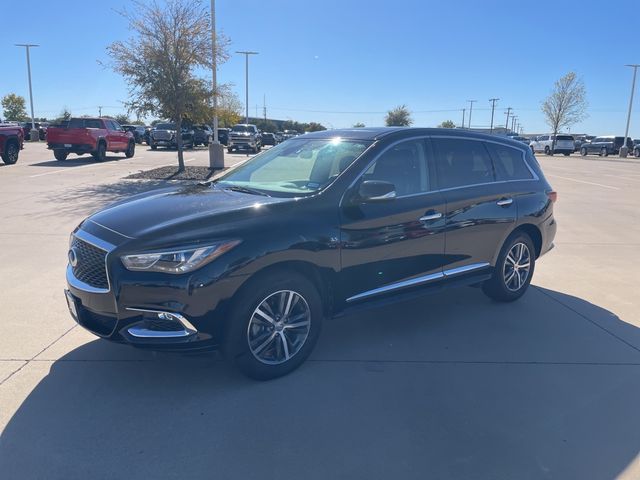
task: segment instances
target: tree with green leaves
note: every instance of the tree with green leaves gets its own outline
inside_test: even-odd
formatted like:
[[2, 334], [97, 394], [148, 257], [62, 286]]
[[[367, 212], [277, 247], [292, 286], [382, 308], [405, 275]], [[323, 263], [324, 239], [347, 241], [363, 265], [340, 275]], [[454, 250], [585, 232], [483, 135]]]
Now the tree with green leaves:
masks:
[[[211, 28], [209, 6], [201, 0], [167, 0], [160, 3], [156, 0], [145, 2], [133, 0], [134, 9], [119, 12], [127, 20], [133, 36], [125, 41], [115, 41], [106, 50], [111, 59], [111, 69], [123, 75], [129, 86], [130, 99], [125, 106], [139, 116], [153, 115], [172, 120], [180, 133], [184, 119], [191, 122], [200, 121], [210, 105], [214, 94], [219, 95], [219, 91], [213, 93], [211, 83], [198, 76], [197, 72], [204, 70], [211, 71], [212, 61]], [[226, 39], [221, 36], [217, 39], [217, 65], [226, 60]], [[179, 171], [185, 170], [181, 133], [177, 137]]]
[[398, 106], [391, 110], [389, 110], [385, 118], [385, 122], [387, 126], [410, 126], [413, 122], [411, 115], [405, 104]]
[[364, 128], [365, 126], [365, 124], [361, 122], [358, 122], [353, 125], [353, 128]]
[[304, 131], [306, 132], [310, 132], [321, 131], [327, 130], [327, 128], [321, 124], [317, 122], [309, 122], [305, 127]]
[[131, 120], [127, 114], [118, 114], [113, 117], [120, 125], [122, 125], [131, 124]]
[[28, 116], [26, 109], [26, 105], [25, 98], [14, 93], [9, 93], [2, 98], [0, 102], [3, 108], [5, 120], [12, 121], [23, 121], [27, 120]]
[[553, 135], [551, 154], [555, 151], [556, 136], [562, 129], [570, 127], [588, 117], [586, 111], [588, 104], [586, 97], [586, 90], [583, 82], [574, 72], [570, 72], [555, 82], [554, 88], [550, 95], [546, 98], [542, 104], [542, 111]]
[[440, 125], [439, 123], [438, 128], [451, 128], [449, 129], [455, 128], [455, 124], [453, 121], [449, 120], [444, 120]]

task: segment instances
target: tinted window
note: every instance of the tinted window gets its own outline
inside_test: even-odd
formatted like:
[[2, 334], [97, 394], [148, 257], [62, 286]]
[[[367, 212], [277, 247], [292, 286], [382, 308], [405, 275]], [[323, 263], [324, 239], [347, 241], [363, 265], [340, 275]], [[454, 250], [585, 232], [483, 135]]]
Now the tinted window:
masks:
[[440, 188], [449, 188], [490, 182], [495, 181], [492, 163], [483, 142], [472, 140], [450, 139], [434, 139], [434, 144], [438, 154], [437, 164], [438, 180]]
[[108, 129], [116, 131], [121, 130], [121, 128], [119, 124], [116, 121], [112, 120], [109, 122]]
[[397, 197], [425, 192], [429, 190], [429, 181], [424, 142], [420, 140], [411, 140], [396, 145], [383, 153], [365, 173], [363, 177], [364, 180], [379, 180], [389, 182], [394, 184]]
[[75, 128], [84, 128], [84, 119], [80, 118], [73, 118], [71, 119], [70, 119], [68, 124], [68, 128], [72, 129]]
[[517, 180], [532, 179], [533, 176], [525, 164], [523, 158], [523, 151], [511, 147], [489, 143], [486, 144], [491, 153], [493, 158], [496, 172], [496, 176], [498, 180]]
[[556, 138], [556, 140], [563, 140], [574, 141], [574, 140], [573, 136], [565, 135], [557, 135]]
[[94, 119], [88, 119], [84, 121], [86, 129], [87, 128], [91, 128], [100, 129], [102, 128], [102, 124], [100, 120]]

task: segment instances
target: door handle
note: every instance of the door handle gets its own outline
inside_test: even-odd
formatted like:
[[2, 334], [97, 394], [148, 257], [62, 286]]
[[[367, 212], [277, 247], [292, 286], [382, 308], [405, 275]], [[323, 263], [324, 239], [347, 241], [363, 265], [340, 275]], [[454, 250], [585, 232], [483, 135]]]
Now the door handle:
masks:
[[431, 213], [423, 216], [419, 218], [419, 222], [423, 222], [435, 220], [442, 218], [442, 213], [438, 212], [434, 212], [436, 213]]
[[513, 199], [511, 198], [503, 198], [499, 200], [495, 203], [499, 206], [507, 206], [512, 204], [513, 203]]

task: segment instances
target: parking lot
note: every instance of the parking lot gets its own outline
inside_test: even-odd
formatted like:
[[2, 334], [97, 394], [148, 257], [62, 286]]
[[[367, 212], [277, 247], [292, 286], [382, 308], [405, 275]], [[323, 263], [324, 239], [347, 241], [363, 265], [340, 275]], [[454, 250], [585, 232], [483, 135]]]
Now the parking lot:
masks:
[[[271, 382], [252, 382], [234, 371], [216, 354], [184, 356], [143, 351], [102, 341], [73, 323], [63, 296], [69, 234], [85, 216], [110, 202], [161, 185], [165, 182], [122, 180], [132, 172], [175, 163], [176, 153], [139, 146], [133, 159], [111, 154], [105, 163], [96, 163], [88, 156], [57, 163], [42, 143], [26, 144], [17, 165], [0, 167], [0, 292], [0, 429], [0, 476], [8, 479], [55, 478], [308, 478], [358, 478], [573, 479], [640, 478], [640, 255], [640, 159], [537, 155], [549, 181], [558, 192], [556, 247], [537, 264], [532, 287], [520, 301], [510, 304], [491, 303], [478, 288], [465, 288], [327, 322], [317, 347], [309, 361], [291, 375]], [[204, 149], [184, 152], [187, 165], [208, 165], [208, 152]], [[225, 155], [230, 164], [246, 159], [246, 155]]]

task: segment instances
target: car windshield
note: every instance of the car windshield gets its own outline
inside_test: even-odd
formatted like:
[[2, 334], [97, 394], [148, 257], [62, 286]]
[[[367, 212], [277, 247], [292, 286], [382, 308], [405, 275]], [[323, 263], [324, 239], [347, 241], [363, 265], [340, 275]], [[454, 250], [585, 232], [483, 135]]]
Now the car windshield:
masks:
[[155, 128], [158, 130], [174, 130], [176, 129], [175, 124], [167, 123], [160, 123], [162, 124], [157, 124]]
[[248, 126], [244, 125], [237, 125], [232, 128], [233, 133], [234, 132], [254, 132], [253, 127]]
[[289, 197], [312, 194], [326, 187], [359, 156], [363, 153], [371, 142], [349, 141], [338, 138], [333, 139], [299, 139], [278, 145], [257, 156], [218, 179], [217, 184], [223, 187], [238, 187], [255, 190], [271, 195]]

